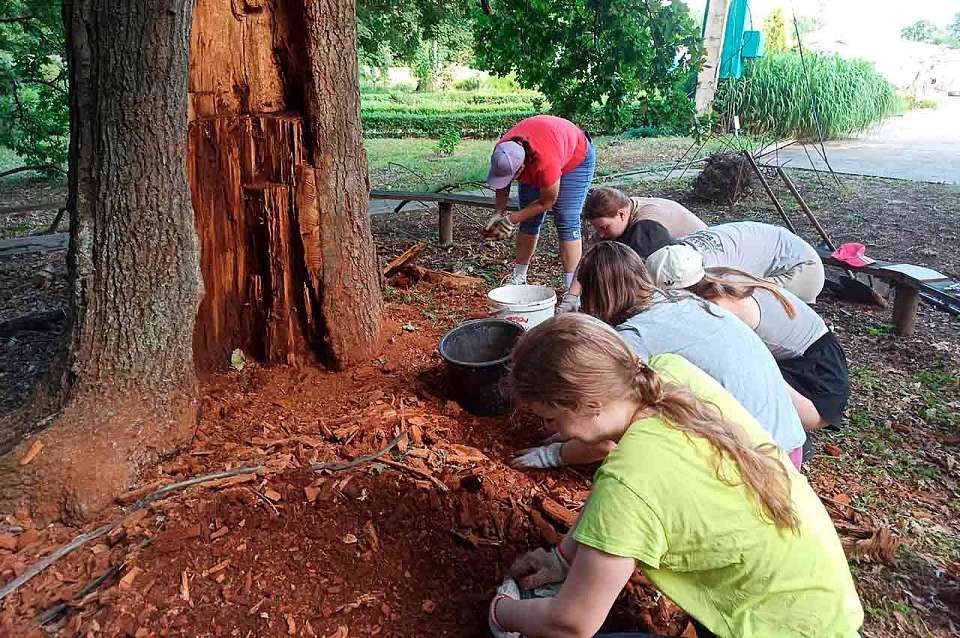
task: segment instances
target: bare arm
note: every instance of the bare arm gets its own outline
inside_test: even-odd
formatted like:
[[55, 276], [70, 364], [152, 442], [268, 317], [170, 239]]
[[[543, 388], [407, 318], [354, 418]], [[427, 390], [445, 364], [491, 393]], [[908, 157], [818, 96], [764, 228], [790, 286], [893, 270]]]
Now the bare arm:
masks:
[[522, 600], [500, 599], [496, 607], [496, 616], [505, 629], [531, 637], [572, 638], [589, 638], [600, 628], [620, 592], [634, 571], [635, 561], [631, 558], [613, 556], [586, 546], [579, 546], [570, 573], [557, 596], [553, 598]]
[[564, 443], [561, 449], [561, 459], [565, 465], [579, 465], [597, 462], [606, 458], [606, 456], [616, 448], [616, 444], [612, 441], [603, 441], [595, 443], [589, 443], [574, 438]]
[[498, 213], [504, 213], [507, 209], [510, 190], [510, 184], [506, 187], [495, 191], [495, 211]]
[[556, 202], [559, 192], [559, 180], [551, 186], [540, 189], [539, 199], [520, 210], [510, 215], [510, 221], [515, 224], [518, 224], [536, 216], [550, 209]]

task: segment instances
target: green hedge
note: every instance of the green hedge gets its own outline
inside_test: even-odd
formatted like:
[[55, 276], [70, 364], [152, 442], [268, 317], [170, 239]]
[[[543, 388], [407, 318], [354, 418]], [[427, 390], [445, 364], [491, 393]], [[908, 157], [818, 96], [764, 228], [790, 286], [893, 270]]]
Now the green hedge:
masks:
[[474, 138], [489, 139], [498, 137], [508, 130], [520, 120], [538, 114], [534, 110], [518, 111], [510, 111], [443, 113], [372, 111], [363, 110], [362, 117], [365, 137], [439, 137], [441, 133], [448, 131], [456, 131], [466, 138]]

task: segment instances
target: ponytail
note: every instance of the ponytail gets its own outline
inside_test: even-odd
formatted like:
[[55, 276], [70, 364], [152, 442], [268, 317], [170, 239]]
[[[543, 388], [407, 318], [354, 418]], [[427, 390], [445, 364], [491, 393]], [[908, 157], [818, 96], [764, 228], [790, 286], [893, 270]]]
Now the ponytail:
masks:
[[777, 285], [736, 269], [725, 267], [714, 267], [705, 269], [705, 276], [697, 283], [685, 289], [698, 296], [709, 301], [713, 301], [720, 297], [730, 297], [736, 299], [744, 299], [752, 296], [755, 289], [764, 289], [773, 295], [782, 306], [788, 318], [795, 319], [797, 312], [794, 306]]

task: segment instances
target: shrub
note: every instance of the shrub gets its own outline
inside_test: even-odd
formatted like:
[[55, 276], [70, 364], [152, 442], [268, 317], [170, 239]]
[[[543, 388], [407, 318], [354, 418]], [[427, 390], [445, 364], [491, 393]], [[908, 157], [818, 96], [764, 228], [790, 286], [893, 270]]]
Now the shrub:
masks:
[[454, 82], [453, 87], [455, 90], [462, 91], [475, 91], [479, 89], [481, 83], [479, 78], [468, 78]]
[[715, 107], [721, 117], [739, 116], [742, 126], [752, 133], [804, 139], [834, 139], [863, 130], [885, 117], [900, 112], [903, 105], [892, 84], [877, 73], [872, 63], [859, 59], [848, 60], [836, 55], [812, 53], [804, 55], [806, 70], [797, 51], [767, 55], [750, 62], [742, 79], [725, 81], [718, 91]]
[[452, 129], [448, 129], [440, 134], [440, 136], [434, 148], [436, 154], [442, 157], [447, 157], [453, 154], [462, 139], [460, 132]]

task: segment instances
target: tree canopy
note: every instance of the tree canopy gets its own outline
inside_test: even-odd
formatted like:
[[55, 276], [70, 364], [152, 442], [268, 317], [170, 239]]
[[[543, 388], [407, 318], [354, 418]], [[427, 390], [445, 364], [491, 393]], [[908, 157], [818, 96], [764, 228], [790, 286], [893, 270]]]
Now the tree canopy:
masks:
[[477, 10], [474, 25], [475, 55], [480, 67], [499, 75], [514, 73], [522, 87], [539, 89], [550, 101], [555, 112], [570, 117], [584, 116], [597, 106], [607, 123], [620, 124], [629, 120], [629, 108], [634, 101], [664, 101], [690, 108], [684, 85], [699, 66], [702, 55], [700, 37], [686, 5], [678, 0], [575, 0], [559, 3], [548, 0], [499, 0], [493, 16]]
[[784, 11], [783, 7], [777, 7], [768, 14], [763, 24], [763, 30], [766, 42], [766, 50], [771, 53], [776, 53], [784, 51], [788, 49], [786, 27]]
[[921, 20], [905, 27], [901, 31], [901, 37], [906, 40], [946, 46], [952, 48], [960, 48], [960, 13], [956, 13], [950, 24], [943, 28], [929, 20]]
[[60, 3], [47, 0], [0, 0], [0, 146], [10, 147], [29, 164], [61, 164], [66, 160], [69, 132], [67, 101], [67, 83], [63, 23], [60, 12]]

